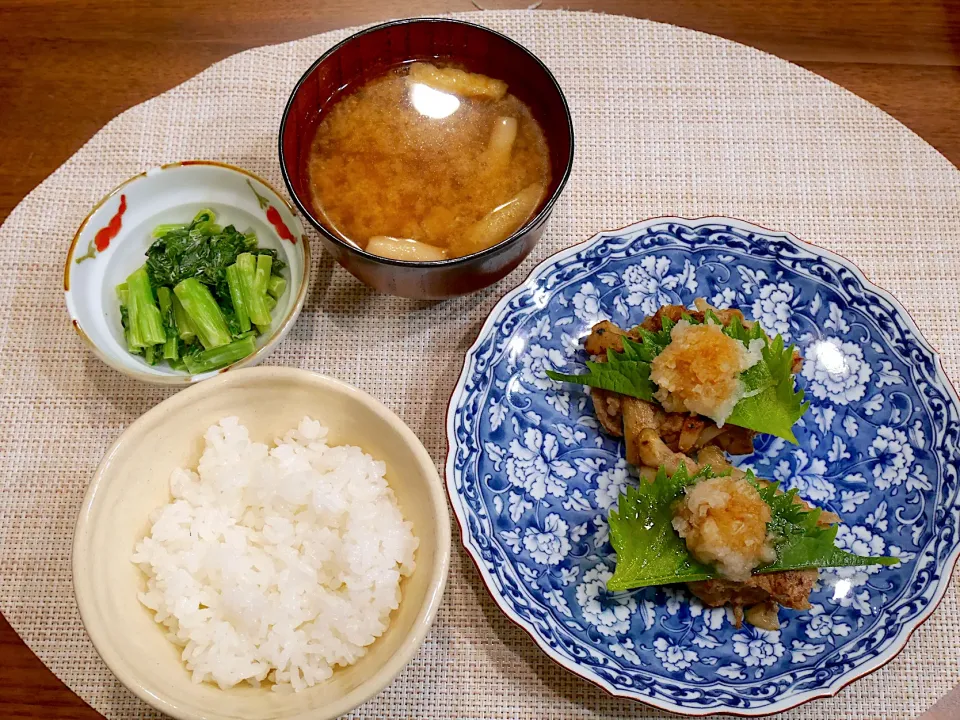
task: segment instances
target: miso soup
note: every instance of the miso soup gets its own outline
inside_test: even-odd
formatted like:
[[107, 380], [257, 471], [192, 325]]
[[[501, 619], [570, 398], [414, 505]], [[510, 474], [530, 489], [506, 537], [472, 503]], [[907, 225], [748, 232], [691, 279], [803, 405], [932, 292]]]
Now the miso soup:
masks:
[[458, 69], [419, 62], [385, 72], [339, 100], [320, 122], [309, 156], [309, 173], [314, 206], [328, 230], [370, 252], [399, 260], [428, 261], [464, 256], [498, 244], [524, 225], [543, 204], [550, 181], [550, 161], [545, 135], [528, 106], [509, 93], [506, 82]]

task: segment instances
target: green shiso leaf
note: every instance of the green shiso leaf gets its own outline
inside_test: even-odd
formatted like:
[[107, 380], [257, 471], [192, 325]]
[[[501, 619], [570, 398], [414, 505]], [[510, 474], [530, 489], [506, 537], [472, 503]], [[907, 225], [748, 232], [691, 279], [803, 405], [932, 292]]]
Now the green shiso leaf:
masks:
[[689, 478], [686, 468], [682, 467], [670, 477], [662, 467], [653, 482], [642, 482], [637, 486], [629, 486], [619, 498], [617, 508], [609, 513], [609, 526], [611, 543], [618, 556], [615, 571], [606, 585], [610, 591], [619, 591], [648, 586], [708, 579], [715, 576], [711, 568], [696, 561], [687, 549], [685, 542], [672, 527], [673, 504], [683, 493], [684, 487], [695, 479]]
[[[771, 340], [757, 322], [747, 329], [736, 316], [723, 330], [726, 335], [740, 341], [747, 347], [755, 340], [763, 341], [762, 360], [740, 375], [746, 394], [734, 407], [726, 423], [777, 436], [795, 444], [797, 441], [792, 428], [809, 406], [802, 390], [796, 390], [792, 370], [794, 345], [786, 346], [780, 334]], [[650, 364], [669, 344], [674, 323], [663, 317], [662, 330], [655, 332], [637, 328], [642, 340], [638, 343], [624, 336], [622, 352], [608, 351], [607, 363], [587, 362], [588, 373], [574, 375], [548, 370], [547, 375], [555, 380], [586, 385], [650, 401], [658, 388], [650, 378]], [[705, 321], [721, 324], [712, 311], [706, 311]], [[700, 322], [685, 313], [684, 318], [693, 324]]]
[[[713, 567], [698, 562], [688, 550], [685, 542], [672, 527], [675, 503], [682, 498], [687, 486], [717, 476], [707, 467], [691, 477], [682, 466], [671, 477], [661, 468], [654, 481], [628, 487], [609, 516], [610, 539], [617, 556], [616, 568], [606, 587], [612, 591], [622, 591], [649, 586], [721, 578]], [[795, 501], [796, 490], [777, 495], [778, 484], [760, 487], [752, 473], [748, 472], [747, 481], [754, 483], [771, 509], [772, 517], [767, 529], [776, 536], [777, 561], [754, 571], [764, 573], [798, 569], [898, 563], [898, 559], [891, 557], [861, 557], [839, 549], [834, 544], [837, 532], [837, 525], [819, 526], [820, 508], [809, 509]]]

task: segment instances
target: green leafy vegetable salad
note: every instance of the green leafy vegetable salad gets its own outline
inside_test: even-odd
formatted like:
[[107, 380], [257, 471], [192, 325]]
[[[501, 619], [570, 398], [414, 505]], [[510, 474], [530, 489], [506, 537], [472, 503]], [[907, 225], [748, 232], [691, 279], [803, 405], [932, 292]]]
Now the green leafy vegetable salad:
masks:
[[218, 226], [213, 210], [201, 210], [189, 224], [157, 226], [152, 233], [155, 240], [146, 252], [147, 261], [117, 287], [123, 329], [128, 351], [141, 356], [150, 366], [165, 362], [173, 369], [198, 374], [227, 366], [254, 353], [257, 336], [268, 332], [272, 323], [271, 315], [286, 287], [286, 281], [281, 273], [285, 266], [274, 250], [259, 248], [254, 232], [241, 233], [233, 226]]

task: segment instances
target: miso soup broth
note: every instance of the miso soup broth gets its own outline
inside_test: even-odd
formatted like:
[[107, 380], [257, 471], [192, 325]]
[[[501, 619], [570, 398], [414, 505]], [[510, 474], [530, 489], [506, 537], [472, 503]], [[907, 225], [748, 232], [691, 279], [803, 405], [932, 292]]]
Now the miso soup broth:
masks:
[[320, 122], [309, 156], [309, 174], [314, 206], [328, 230], [370, 252], [399, 260], [430, 261], [469, 255], [503, 241], [526, 223], [543, 204], [550, 181], [550, 161], [545, 135], [527, 105], [509, 93], [505, 82], [455, 68], [420, 62], [393, 69], [369, 81], [338, 101]]

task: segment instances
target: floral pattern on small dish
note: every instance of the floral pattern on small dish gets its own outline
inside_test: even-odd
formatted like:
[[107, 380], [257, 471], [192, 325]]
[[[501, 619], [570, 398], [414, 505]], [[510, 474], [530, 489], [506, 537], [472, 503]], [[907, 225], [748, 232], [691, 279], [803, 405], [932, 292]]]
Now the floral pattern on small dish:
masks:
[[269, 200], [255, 189], [252, 183], [248, 179], [247, 183], [256, 198], [261, 209], [265, 212], [265, 216], [280, 238], [296, 244], [297, 239], [284, 222], [277, 208], [270, 204]]
[[[960, 408], [933, 352], [895, 299], [868, 283], [847, 261], [788, 236], [729, 219], [660, 220], [604, 234], [545, 261], [495, 308], [470, 351], [449, 407], [447, 485], [466, 545], [498, 604], [556, 661], [614, 693], [687, 714], [769, 714], [831, 693], [892, 658], [940, 600], [958, 553]], [[681, 587], [650, 588], [629, 593], [611, 593], [605, 589], [615, 563], [605, 518], [626, 484], [637, 481], [618, 440], [601, 432], [583, 388], [554, 383], [543, 371], [549, 367], [575, 368], [584, 361], [580, 340], [600, 318], [630, 327], [666, 303], [690, 304], [699, 296], [722, 308], [734, 306], [799, 347], [806, 360], [798, 379], [812, 405], [798, 426], [798, 447], [769, 436], [758, 437], [754, 454], [734, 461], [800, 491], [805, 498], [842, 516], [837, 543], [858, 554], [892, 554], [904, 561], [893, 569], [876, 566], [822, 570], [807, 612], [781, 611], [778, 632], [733, 627], [726, 610], [706, 608]]]
[[78, 264], [86, 260], [95, 258], [98, 254], [103, 252], [109, 247], [110, 243], [119, 233], [122, 227], [122, 218], [127, 208], [126, 194], [121, 194], [117, 210], [105, 226], [98, 230], [93, 239], [89, 241], [86, 253], [75, 258], [75, 263]]

